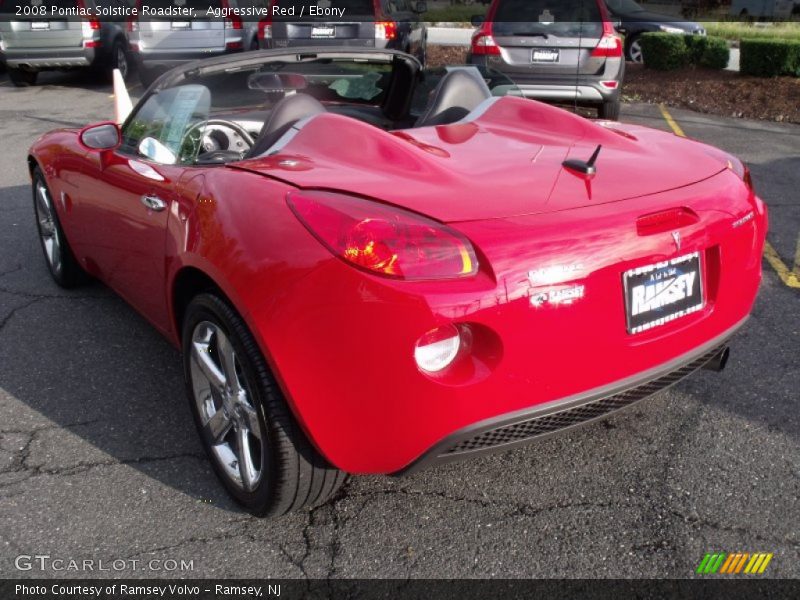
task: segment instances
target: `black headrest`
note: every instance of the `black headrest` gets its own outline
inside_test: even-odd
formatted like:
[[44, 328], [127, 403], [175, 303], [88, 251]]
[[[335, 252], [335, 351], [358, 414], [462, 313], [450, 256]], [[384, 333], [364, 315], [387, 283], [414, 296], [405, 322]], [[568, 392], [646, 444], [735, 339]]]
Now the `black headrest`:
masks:
[[459, 69], [448, 72], [439, 83], [434, 93], [433, 99], [424, 113], [417, 121], [415, 126], [420, 127], [453, 123], [463, 118], [473, 110], [485, 100], [491, 97], [491, 92], [476, 70]]
[[274, 106], [247, 156], [252, 157], [258, 156], [266, 152], [273, 145], [297, 122], [310, 116], [321, 113], [326, 112], [325, 107], [317, 100], [308, 94], [296, 93], [283, 98]]

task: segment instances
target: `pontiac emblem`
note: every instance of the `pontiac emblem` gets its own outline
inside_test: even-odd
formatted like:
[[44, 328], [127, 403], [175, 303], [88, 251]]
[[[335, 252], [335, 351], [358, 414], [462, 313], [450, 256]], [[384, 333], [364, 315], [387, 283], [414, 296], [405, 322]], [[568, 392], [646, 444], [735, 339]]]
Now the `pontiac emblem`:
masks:
[[673, 239], [676, 246], [676, 250], [679, 252], [681, 249], [682, 242], [681, 241], [681, 235], [679, 231], [676, 231], [671, 234]]

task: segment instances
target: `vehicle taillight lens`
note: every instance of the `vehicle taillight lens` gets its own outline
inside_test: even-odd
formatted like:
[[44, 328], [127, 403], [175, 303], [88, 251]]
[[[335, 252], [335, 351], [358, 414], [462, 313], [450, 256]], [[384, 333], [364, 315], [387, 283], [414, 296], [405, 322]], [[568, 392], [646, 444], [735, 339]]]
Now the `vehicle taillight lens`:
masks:
[[381, 21], [375, 23], [375, 38], [379, 40], [394, 40], [397, 36], [397, 23], [394, 21]]
[[138, 32], [139, 30], [139, 25], [138, 21], [136, 17], [131, 17], [127, 22], [127, 31], [132, 33], [133, 32]]
[[424, 371], [434, 373], [441, 371], [451, 364], [457, 356], [461, 345], [461, 336], [458, 328], [450, 323], [432, 330], [420, 337], [415, 346], [414, 355], [417, 366]]
[[490, 24], [486, 23], [480, 28], [479, 28], [473, 36], [471, 42], [471, 51], [473, 55], [500, 55], [500, 49], [493, 38]]
[[600, 41], [591, 54], [592, 57], [621, 58], [623, 54], [622, 40], [616, 33], [612, 23], [608, 21], [603, 21], [603, 35]]
[[264, 19], [264, 20], [259, 21], [258, 30], [258, 35], [259, 39], [264, 40], [272, 38], [272, 27], [271, 20]]
[[405, 280], [425, 280], [467, 277], [477, 273], [478, 263], [472, 244], [457, 232], [442, 224], [412, 212], [355, 197], [337, 193], [317, 191], [297, 191], [288, 194], [287, 201], [292, 210], [309, 231], [335, 255], [355, 266], [378, 275]]
[[[243, 29], [243, 25], [241, 17], [237, 15], [229, 15], [225, 17], [225, 23], [224, 25], [225, 29], [232, 29], [239, 30]], [[222, 0], [222, 9], [229, 9], [230, 7], [228, 0]]]

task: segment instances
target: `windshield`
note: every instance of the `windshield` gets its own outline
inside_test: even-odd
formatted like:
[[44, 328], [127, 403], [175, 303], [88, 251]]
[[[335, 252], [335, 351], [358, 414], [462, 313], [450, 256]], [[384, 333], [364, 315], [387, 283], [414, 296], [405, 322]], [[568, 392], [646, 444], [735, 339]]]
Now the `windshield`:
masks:
[[595, 0], [507, 0], [500, 3], [494, 19], [493, 31], [499, 36], [515, 35], [519, 36], [532, 35], [537, 36], [578, 37], [599, 37], [602, 33], [602, 16]]

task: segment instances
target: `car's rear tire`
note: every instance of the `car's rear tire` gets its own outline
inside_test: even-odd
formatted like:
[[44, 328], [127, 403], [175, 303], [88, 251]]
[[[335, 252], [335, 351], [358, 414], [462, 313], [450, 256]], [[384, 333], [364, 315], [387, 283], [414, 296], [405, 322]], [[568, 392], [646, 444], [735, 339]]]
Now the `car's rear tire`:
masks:
[[190, 406], [201, 440], [216, 473], [231, 496], [254, 515], [261, 517], [275, 517], [303, 507], [321, 504], [331, 497], [342, 484], [346, 475], [327, 463], [310, 443], [291, 412], [254, 339], [240, 316], [224, 299], [214, 293], [204, 293], [195, 297], [186, 309], [182, 332], [184, 369]]
[[633, 62], [641, 64], [644, 62], [643, 53], [641, 43], [641, 36], [637, 34], [632, 36], [626, 40], [625, 49], [626, 59]]
[[133, 64], [129, 53], [124, 43], [117, 39], [113, 47], [111, 57], [111, 69], [113, 74], [113, 69], [119, 69], [122, 76], [123, 81], [127, 81], [129, 78], [133, 70]]
[[60, 223], [50, 191], [40, 169], [36, 166], [32, 173], [33, 202], [41, 246], [52, 278], [60, 287], [71, 288], [86, 282], [89, 278], [76, 259], [70, 247]]
[[606, 101], [601, 104], [598, 109], [598, 114], [599, 118], [609, 120], [618, 120], [620, 115], [621, 107], [621, 101], [618, 97], [617, 99]]
[[19, 87], [26, 87], [35, 85], [38, 77], [38, 71], [34, 71], [17, 68], [9, 67], [8, 72], [9, 78], [14, 86]]

